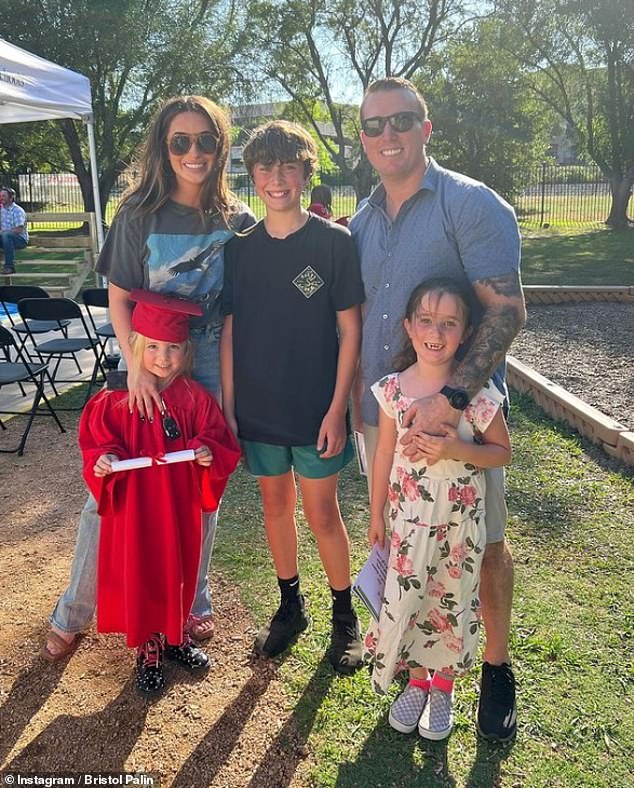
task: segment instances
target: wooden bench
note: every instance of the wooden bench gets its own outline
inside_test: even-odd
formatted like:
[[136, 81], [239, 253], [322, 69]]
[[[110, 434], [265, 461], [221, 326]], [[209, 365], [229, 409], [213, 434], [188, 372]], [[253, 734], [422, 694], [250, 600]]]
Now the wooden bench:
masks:
[[[4, 279], [3, 284], [36, 284], [45, 288], [51, 295], [75, 298], [77, 294], [93, 271], [98, 249], [95, 213], [89, 212], [27, 212], [29, 236], [28, 254], [16, 255], [16, 273]], [[39, 258], [36, 251], [60, 253], [60, 257], [56, 259]], [[87, 224], [88, 231], [69, 235], [68, 230], [78, 229]], [[38, 229], [42, 224], [51, 225], [61, 225], [60, 229]], [[96, 283], [91, 280], [86, 283], [91, 286]]]

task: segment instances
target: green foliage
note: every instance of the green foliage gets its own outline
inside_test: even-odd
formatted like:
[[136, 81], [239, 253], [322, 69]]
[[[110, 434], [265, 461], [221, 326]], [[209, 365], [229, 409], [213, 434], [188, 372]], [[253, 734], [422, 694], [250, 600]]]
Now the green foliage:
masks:
[[[41, 0], [28, 11], [23, 4], [0, 0], [0, 35], [31, 52], [86, 75], [91, 81], [101, 196], [104, 206], [117, 175], [125, 168], [153, 111], [161, 100], [180, 92], [201, 92], [219, 97], [227, 95], [234, 80], [230, 65], [238, 38], [235, 30], [240, 22], [232, 16], [232, 8], [219, 0], [111, 0], [107, 3], [96, 3], [90, 0]], [[88, 209], [92, 205], [85, 135], [75, 121], [63, 120], [59, 122]], [[16, 142], [29, 150], [28, 138], [22, 139], [20, 129], [16, 125], [11, 129]]]
[[29, 169], [35, 172], [53, 172], [68, 171], [73, 167], [59, 125], [52, 121], [34, 123], [8, 124], [0, 126], [0, 169], [13, 173], [19, 170], [23, 172]]
[[521, 190], [524, 174], [543, 160], [548, 146], [547, 137], [548, 119], [534, 97], [514, 58], [499, 48], [499, 40], [507, 34], [497, 19], [486, 19], [463, 30], [459, 38], [453, 39], [429, 67], [416, 77], [417, 84], [429, 104], [434, 129], [429, 148], [430, 152], [446, 166], [485, 182], [510, 201]]
[[613, 201], [607, 222], [616, 226], [626, 226], [626, 211], [634, 179], [634, 19], [631, 0], [600, 0], [592, 3], [574, 0], [501, 0], [498, 5], [507, 36], [500, 41], [500, 47], [516, 58], [540, 101], [559, 115], [591, 158], [598, 164], [611, 182]]
[[[291, 784], [316, 788], [398, 788], [409, 786], [489, 788], [494, 785], [539, 788], [612, 788], [631, 784], [634, 725], [631, 642], [634, 635], [634, 599], [628, 570], [634, 559], [631, 535], [634, 524], [634, 485], [626, 469], [612, 468], [598, 450], [544, 416], [528, 398], [514, 396], [510, 422], [515, 457], [508, 473], [509, 536], [515, 555], [516, 577], [511, 649], [518, 682], [518, 738], [515, 744], [500, 746], [478, 740], [474, 725], [480, 665], [457, 682], [455, 731], [447, 742], [424, 742], [417, 734], [401, 735], [386, 722], [389, 706], [399, 688], [396, 684], [387, 697], [375, 696], [366, 670], [349, 677], [334, 676], [324, 657], [329, 635], [329, 593], [314, 542], [303, 518], [299, 516], [301, 573], [313, 626], [279, 662], [297, 736], [288, 758], [302, 758]], [[232, 478], [223, 506], [215, 560], [241, 589], [254, 617], [254, 627], [265, 622], [277, 603], [277, 590], [264, 535], [256, 483], [242, 469]], [[367, 556], [367, 487], [351, 465], [343, 472], [340, 484], [342, 513], [351, 537], [353, 574]], [[284, 724], [275, 744], [288, 732]]]
[[[357, 101], [370, 82], [381, 76], [401, 76], [409, 78], [424, 65], [433, 50], [445, 42], [462, 18], [465, 4], [460, 0], [394, 0], [378, 3], [356, 3], [349, 0], [326, 0], [317, 4], [302, 1], [251, 0], [248, 11], [256, 51], [252, 60], [244, 65], [255, 81], [265, 79], [261, 85], [270, 90], [270, 79], [292, 100], [307, 123], [312, 123], [334, 163], [354, 186], [359, 198], [368, 194], [372, 181], [371, 169], [360, 148], [357, 108], [343, 106], [334, 92], [337, 85]], [[326, 109], [334, 133], [326, 135], [314, 122], [313, 113], [316, 101]]]

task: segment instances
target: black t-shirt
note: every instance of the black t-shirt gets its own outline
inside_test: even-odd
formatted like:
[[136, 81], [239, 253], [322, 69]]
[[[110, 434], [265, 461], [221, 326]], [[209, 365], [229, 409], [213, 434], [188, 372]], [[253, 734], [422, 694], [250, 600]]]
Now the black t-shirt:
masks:
[[223, 293], [223, 311], [233, 316], [233, 356], [236, 417], [241, 438], [282, 446], [316, 444], [321, 423], [331, 403], [335, 387], [338, 355], [337, 313], [363, 302], [364, 294], [356, 250], [348, 230], [311, 214], [304, 226], [283, 240], [270, 237], [261, 221], [246, 235], [233, 238], [225, 247], [225, 281]]

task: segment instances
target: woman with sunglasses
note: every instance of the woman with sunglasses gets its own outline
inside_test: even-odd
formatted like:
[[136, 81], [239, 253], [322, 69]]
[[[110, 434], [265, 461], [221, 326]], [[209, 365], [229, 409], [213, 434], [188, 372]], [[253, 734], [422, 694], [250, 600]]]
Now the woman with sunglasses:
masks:
[[[223, 246], [233, 236], [256, 222], [248, 208], [234, 197], [227, 187], [226, 166], [230, 145], [230, 124], [224, 112], [210, 100], [199, 96], [173, 97], [163, 104], [152, 121], [132, 172], [138, 172], [138, 179], [126, 193], [110, 229], [97, 264], [97, 270], [107, 277], [111, 318], [126, 366], [130, 366], [131, 353], [129, 345], [132, 305], [130, 290], [140, 288], [187, 298], [200, 304], [203, 314], [192, 322], [193, 377], [214, 394], [219, 391], [219, 344], [222, 322], [220, 299], [224, 276]], [[69, 586], [58, 601], [51, 617], [51, 629], [40, 653], [48, 662], [63, 659], [75, 650], [80, 634], [89, 626], [94, 614], [99, 524], [96, 505], [91, 495], [82, 513]], [[216, 513], [204, 517], [202, 554], [196, 593], [187, 629], [195, 639], [202, 640], [213, 636], [213, 614], [208, 582], [208, 565], [213, 547]], [[160, 394], [152, 377], [142, 370], [128, 374], [128, 405], [133, 418], [152, 420], [160, 409]]]
[[[127, 391], [103, 389], [86, 404], [79, 425], [79, 442], [84, 461], [84, 477], [97, 502], [102, 521], [99, 543], [97, 597], [97, 631], [125, 633], [127, 646], [137, 648], [136, 683], [139, 693], [152, 696], [164, 690], [163, 657], [173, 661], [193, 673], [201, 673], [210, 666], [206, 653], [194, 645], [184, 627], [194, 598], [201, 553], [201, 511], [215, 511], [227, 481], [239, 461], [240, 448], [213, 396], [191, 378], [192, 348], [189, 333], [189, 316], [203, 313], [197, 304], [143, 290], [133, 290], [129, 296], [137, 303], [131, 317], [129, 373], [137, 375], [142, 371], [153, 379], [160, 398], [160, 411], [152, 422], [129, 416]], [[120, 461], [146, 456], [153, 458], [147, 467], [122, 469]], [[182, 462], [165, 462], [177, 453], [188, 455]]]

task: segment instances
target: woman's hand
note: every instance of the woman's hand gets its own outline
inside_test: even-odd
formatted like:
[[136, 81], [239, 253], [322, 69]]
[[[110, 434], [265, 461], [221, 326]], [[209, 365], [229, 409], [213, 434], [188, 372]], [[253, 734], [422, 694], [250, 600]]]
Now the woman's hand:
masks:
[[213, 457], [212, 453], [209, 447], [205, 446], [199, 446], [195, 451], [195, 461], [200, 465], [204, 467], [208, 467], [212, 464]]
[[161, 397], [158, 388], [158, 381], [156, 377], [144, 369], [140, 369], [136, 377], [128, 370], [128, 388], [129, 394], [128, 403], [131, 415], [136, 407], [142, 420], [146, 417], [149, 421], [153, 421], [154, 406], [160, 413], [161, 407]]
[[106, 476], [112, 473], [111, 462], [120, 460], [118, 456], [114, 454], [104, 454], [100, 456], [95, 464], [93, 469], [95, 476], [100, 477]]

